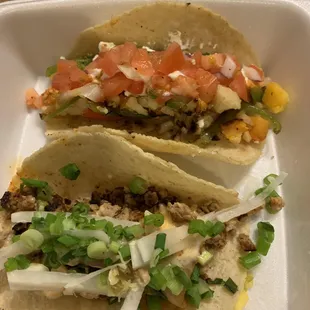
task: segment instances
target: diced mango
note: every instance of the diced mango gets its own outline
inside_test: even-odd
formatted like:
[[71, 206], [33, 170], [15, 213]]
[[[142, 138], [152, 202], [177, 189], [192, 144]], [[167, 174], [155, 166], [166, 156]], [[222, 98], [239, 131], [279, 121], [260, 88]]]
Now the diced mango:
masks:
[[242, 137], [243, 133], [249, 130], [248, 126], [244, 121], [240, 120], [235, 120], [227, 124], [222, 125], [221, 127], [222, 133], [229, 141], [233, 143], [240, 144]]
[[276, 114], [282, 112], [286, 107], [289, 101], [289, 96], [287, 92], [278, 84], [274, 82], [270, 82], [267, 86], [262, 99], [263, 104], [268, 108], [271, 112]]
[[255, 116], [251, 116], [252, 124], [252, 128], [250, 128], [249, 132], [253, 140], [256, 141], [260, 142], [266, 139], [267, 134], [269, 129], [269, 121], [268, 121], [261, 117], [257, 115]]
[[243, 310], [247, 303], [249, 299], [248, 295], [246, 291], [242, 291], [239, 296], [234, 308], [234, 310]]

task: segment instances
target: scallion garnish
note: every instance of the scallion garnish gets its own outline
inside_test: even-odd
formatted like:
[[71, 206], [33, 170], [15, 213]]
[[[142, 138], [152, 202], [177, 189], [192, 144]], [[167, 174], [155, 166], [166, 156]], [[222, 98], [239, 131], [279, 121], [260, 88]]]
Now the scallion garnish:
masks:
[[104, 230], [108, 222], [107, 220], [97, 220], [95, 223], [95, 229], [98, 230]]
[[107, 246], [106, 246], [105, 242], [101, 241], [97, 241], [92, 243], [87, 247], [87, 254], [90, 258], [97, 259], [103, 259], [107, 250]]
[[164, 221], [164, 216], [162, 214], [156, 213], [158, 214], [152, 214], [144, 216], [144, 225], [153, 225], [157, 227], [159, 227], [163, 225]]
[[208, 233], [210, 237], [214, 237], [218, 235], [223, 232], [225, 228], [225, 224], [219, 221], [217, 221], [209, 231]]
[[62, 244], [66, 247], [68, 247], [68, 248], [73, 246], [79, 243], [80, 240], [77, 238], [73, 236], [68, 235], [64, 235], [60, 237], [57, 240], [58, 242]]
[[261, 262], [261, 260], [260, 256], [258, 252], [250, 252], [244, 256], [240, 257], [240, 262], [246, 269], [250, 269], [260, 264]]
[[128, 240], [132, 240], [134, 238], [139, 238], [144, 234], [144, 230], [142, 226], [139, 223], [138, 225], [134, 225], [129, 227], [125, 227], [124, 230], [124, 234], [126, 239]]
[[75, 204], [72, 209], [72, 213], [73, 213], [84, 216], [88, 215], [90, 207], [88, 206], [90, 205], [80, 202], [79, 202]]
[[138, 194], [140, 195], [144, 194], [147, 190], [148, 186], [146, 180], [140, 177], [134, 177], [129, 184], [129, 188], [132, 193], [134, 194]]
[[63, 222], [65, 218], [65, 214], [60, 212], [56, 214], [56, 218], [55, 222], [50, 225], [49, 230], [51, 235], [61, 235], [63, 232], [64, 231]]
[[33, 251], [39, 249], [42, 244], [43, 244], [44, 240], [44, 236], [38, 230], [32, 229], [28, 229], [28, 230], [24, 232], [20, 235], [20, 239], [27, 247]]
[[198, 265], [196, 264], [191, 275], [191, 279], [192, 283], [198, 284], [200, 276], [200, 269]]
[[51, 252], [46, 254], [45, 254], [43, 262], [44, 262], [44, 265], [52, 269], [57, 269], [61, 264], [59, 260], [58, 261], [58, 256], [56, 252], [54, 251]]
[[260, 222], [257, 224], [258, 230], [258, 237], [256, 246], [257, 248], [257, 252], [265, 256], [268, 254], [272, 241], [273, 243], [274, 237], [274, 227], [268, 222]]
[[174, 266], [172, 269], [173, 272], [177, 280], [183, 285], [185, 289], [189, 289], [192, 285], [190, 278], [187, 275], [179, 266]]
[[167, 280], [159, 269], [160, 268], [155, 267], [153, 268], [151, 268], [149, 274], [150, 272], [150, 281], [148, 285], [155, 290], [159, 291], [160, 290], [164, 290], [166, 286]]
[[215, 278], [214, 280], [210, 279], [207, 280], [207, 283], [211, 285], [224, 285], [225, 281], [223, 279], [219, 278]]
[[155, 244], [155, 249], [160, 249], [165, 250], [166, 236], [166, 234], [164, 233], [159, 233], [158, 235], [157, 233]]
[[113, 260], [112, 259], [108, 257], [109, 258], [105, 258], [104, 261], [104, 267], [107, 267], [113, 264]]
[[188, 232], [189, 234], [193, 234], [197, 233], [201, 235], [202, 237], [206, 237], [208, 233], [208, 228], [203, 220], [197, 219], [193, 219], [195, 220], [190, 221], [188, 227]]
[[194, 285], [196, 286], [193, 286], [186, 291], [186, 298], [189, 303], [195, 307], [198, 308], [200, 304], [201, 300], [201, 295], [199, 291], [198, 285]]
[[200, 255], [198, 257], [198, 261], [200, 265], [204, 266], [213, 256], [210, 252], [206, 251], [205, 251]]
[[225, 282], [224, 287], [233, 294], [234, 294], [238, 291], [238, 287], [234, 281], [230, 278], [227, 278], [229, 279]]
[[111, 243], [109, 245], [109, 250], [114, 253], [117, 254], [120, 248], [120, 244], [119, 243], [115, 241], [111, 241]]
[[74, 163], [70, 163], [59, 169], [59, 172], [66, 178], [70, 180], [75, 180], [79, 177], [80, 173], [80, 170], [78, 166]]
[[130, 258], [131, 256], [130, 249], [128, 244], [127, 244], [123, 246], [119, 249], [119, 252], [122, 257], [124, 261]]
[[57, 65], [53, 65], [51, 66], [50, 66], [46, 69], [45, 74], [46, 77], [50, 77], [51, 76], [57, 72]]
[[16, 270], [20, 270], [29, 268], [30, 262], [25, 255], [17, 255], [16, 257], [8, 258], [4, 265], [6, 271], [9, 272]]
[[22, 182], [23, 182], [22, 185], [34, 188], [44, 188], [48, 186], [48, 183], [47, 182], [34, 179], [21, 178]]

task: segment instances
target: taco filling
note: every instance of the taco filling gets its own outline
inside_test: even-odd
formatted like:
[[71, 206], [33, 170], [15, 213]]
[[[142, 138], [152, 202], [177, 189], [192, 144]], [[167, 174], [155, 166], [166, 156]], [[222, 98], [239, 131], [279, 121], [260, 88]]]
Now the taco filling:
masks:
[[45, 73], [51, 78], [51, 86], [41, 96], [32, 89], [27, 91], [26, 98], [28, 106], [40, 109], [42, 117], [46, 121], [62, 116], [80, 117], [103, 123], [106, 127], [125, 130], [168, 140], [173, 140], [205, 147], [212, 141], [224, 140], [236, 144], [260, 143], [264, 141], [270, 127], [276, 133], [281, 132], [281, 125], [274, 115], [283, 111], [288, 103], [288, 94], [280, 85], [265, 77], [263, 69], [254, 64], [244, 65], [233, 55], [224, 53], [204, 54], [199, 50], [191, 52], [182, 49], [178, 43], [172, 42], [166, 50], [156, 51], [144, 46], [140, 48], [130, 41], [118, 46], [111, 42], [99, 42], [99, 53], [72, 60], [60, 59], [55, 66], [49, 67]]

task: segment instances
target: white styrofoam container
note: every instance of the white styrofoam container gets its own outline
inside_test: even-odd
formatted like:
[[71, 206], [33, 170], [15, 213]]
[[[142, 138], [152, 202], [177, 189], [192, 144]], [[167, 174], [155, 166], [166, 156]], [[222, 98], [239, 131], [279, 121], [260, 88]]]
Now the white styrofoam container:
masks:
[[[258, 54], [266, 73], [285, 87], [291, 94], [291, 104], [282, 116], [283, 130], [279, 136], [275, 137], [270, 133], [262, 158], [252, 166], [246, 167], [235, 166], [210, 160], [163, 154], [158, 155], [177, 164], [183, 169], [194, 175], [239, 190], [241, 197], [246, 198], [261, 185], [262, 178], [269, 173], [277, 173], [280, 169], [290, 173], [283, 187], [283, 193], [288, 207], [277, 216], [262, 215], [276, 226], [276, 239], [268, 256], [256, 271], [254, 288], [250, 291], [250, 301], [245, 309], [258, 310], [310, 310], [310, 213], [309, 202], [310, 150], [309, 91], [308, 82], [310, 70], [310, 20], [308, 12], [295, 4], [279, 1], [215, 1], [193, 1], [223, 15], [246, 36]], [[61, 1], [18, 1], [0, 6], [0, 64], [2, 80], [0, 84], [0, 95], [2, 110], [0, 117], [0, 135], [2, 148], [0, 154], [0, 170], [2, 174], [0, 181], [0, 191], [5, 190], [18, 163], [45, 143], [43, 127], [36, 112], [28, 113], [24, 103], [24, 92], [26, 88], [35, 86], [46, 67], [54, 63], [59, 56], [67, 53], [81, 30], [94, 24], [101, 23], [115, 15], [148, 1], [115, 0], [111, 1], [63, 0]], [[307, 8], [307, 2], [302, 3]]]

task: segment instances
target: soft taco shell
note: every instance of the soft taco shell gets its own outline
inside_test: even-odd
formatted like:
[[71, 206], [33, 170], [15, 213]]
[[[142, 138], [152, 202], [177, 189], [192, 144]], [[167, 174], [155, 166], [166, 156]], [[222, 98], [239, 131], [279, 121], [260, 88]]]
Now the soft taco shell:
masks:
[[[20, 182], [20, 177], [41, 179], [48, 182], [57, 194], [73, 199], [89, 197], [91, 192], [96, 188], [103, 190], [126, 185], [134, 175], [139, 175], [153, 185], [167, 189], [181, 200], [186, 201], [191, 197], [191, 201], [195, 203], [209, 199], [216, 199], [222, 208], [231, 206], [238, 203], [237, 192], [197, 178], [187, 174], [176, 166], [143, 151], [139, 148], [123, 139], [104, 132], [100, 133], [70, 132], [65, 136], [52, 142], [25, 159], [13, 180], [10, 187], [11, 190], [18, 187]], [[64, 297], [51, 301], [36, 293], [10, 291], [7, 284], [5, 275], [3, 271], [0, 276], [0, 308], [8, 310], [19, 310], [22, 303], [24, 309], [55, 309], [64, 310], [69, 308], [82, 309], [92, 309], [99, 306], [101, 310], [110, 307], [105, 300], [87, 300], [82, 298]], [[230, 243], [218, 254], [220, 259], [214, 268], [221, 274], [233, 277], [236, 283], [242, 285], [246, 274], [237, 267], [237, 249], [235, 243]], [[225, 297], [225, 293], [220, 292], [210, 304], [207, 309], [219, 309], [226, 310], [233, 309], [233, 303], [237, 295], [232, 298]], [[77, 164], [81, 171], [79, 178], [75, 181], [66, 180], [58, 170], [69, 162]], [[1, 217], [1, 234], [3, 238], [9, 228], [9, 219]], [[199, 249], [192, 244], [193, 249], [188, 252], [192, 255]], [[164, 309], [177, 309], [173, 306], [169, 305]], [[183, 260], [182, 255], [178, 259]], [[205, 305], [200, 308], [204, 309]]]
[[[225, 19], [205, 8], [189, 4], [182, 4], [162, 2], [136, 8], [131, 11], [119, 16], [104, 24], [89, 28], [82, 32], [69, 56], [71, 58], [82, 56], [88, 53], [97, 53], [99, 41], [113, 42], [119, 44], [129, 41], [133, 41], [142, 46], [146, 45], [155, 49], [161, 49], [166, 48], [169, 42], [177, 40], [179, 34], [184, 48], [192, 51], [199, 50], [206, 52], [219, 52], [230, 53], [236, 56], [239, 61], [244, 64], [258, 64], [257, 57], [243, 35], [230, 25]], [[144, 149], [149, 151], [153, 151], [215, 158], [230, 163], [240, 165], [247, 165], [256, 161], [260, 156], [263, 144], [257, 145], [253, 143], [235, 145], [226, 141], [214, 142], [205, 148], [201, 148], [192, 144], [160, 139], [142, 134], [130, 134], [124, 130], [106, 130], [110, 133], [121, 136]], [[73, 128], [83, 125], [95, 124], [94, 122], [81, 119], [71, 119], [61, 118], [58, 120], [47, 121], [47, 135], [61, 130], [61, 123], [66, 122], [66, 127]], [[113, 127], [110, 122], [94, 121], [108, 128]]]

